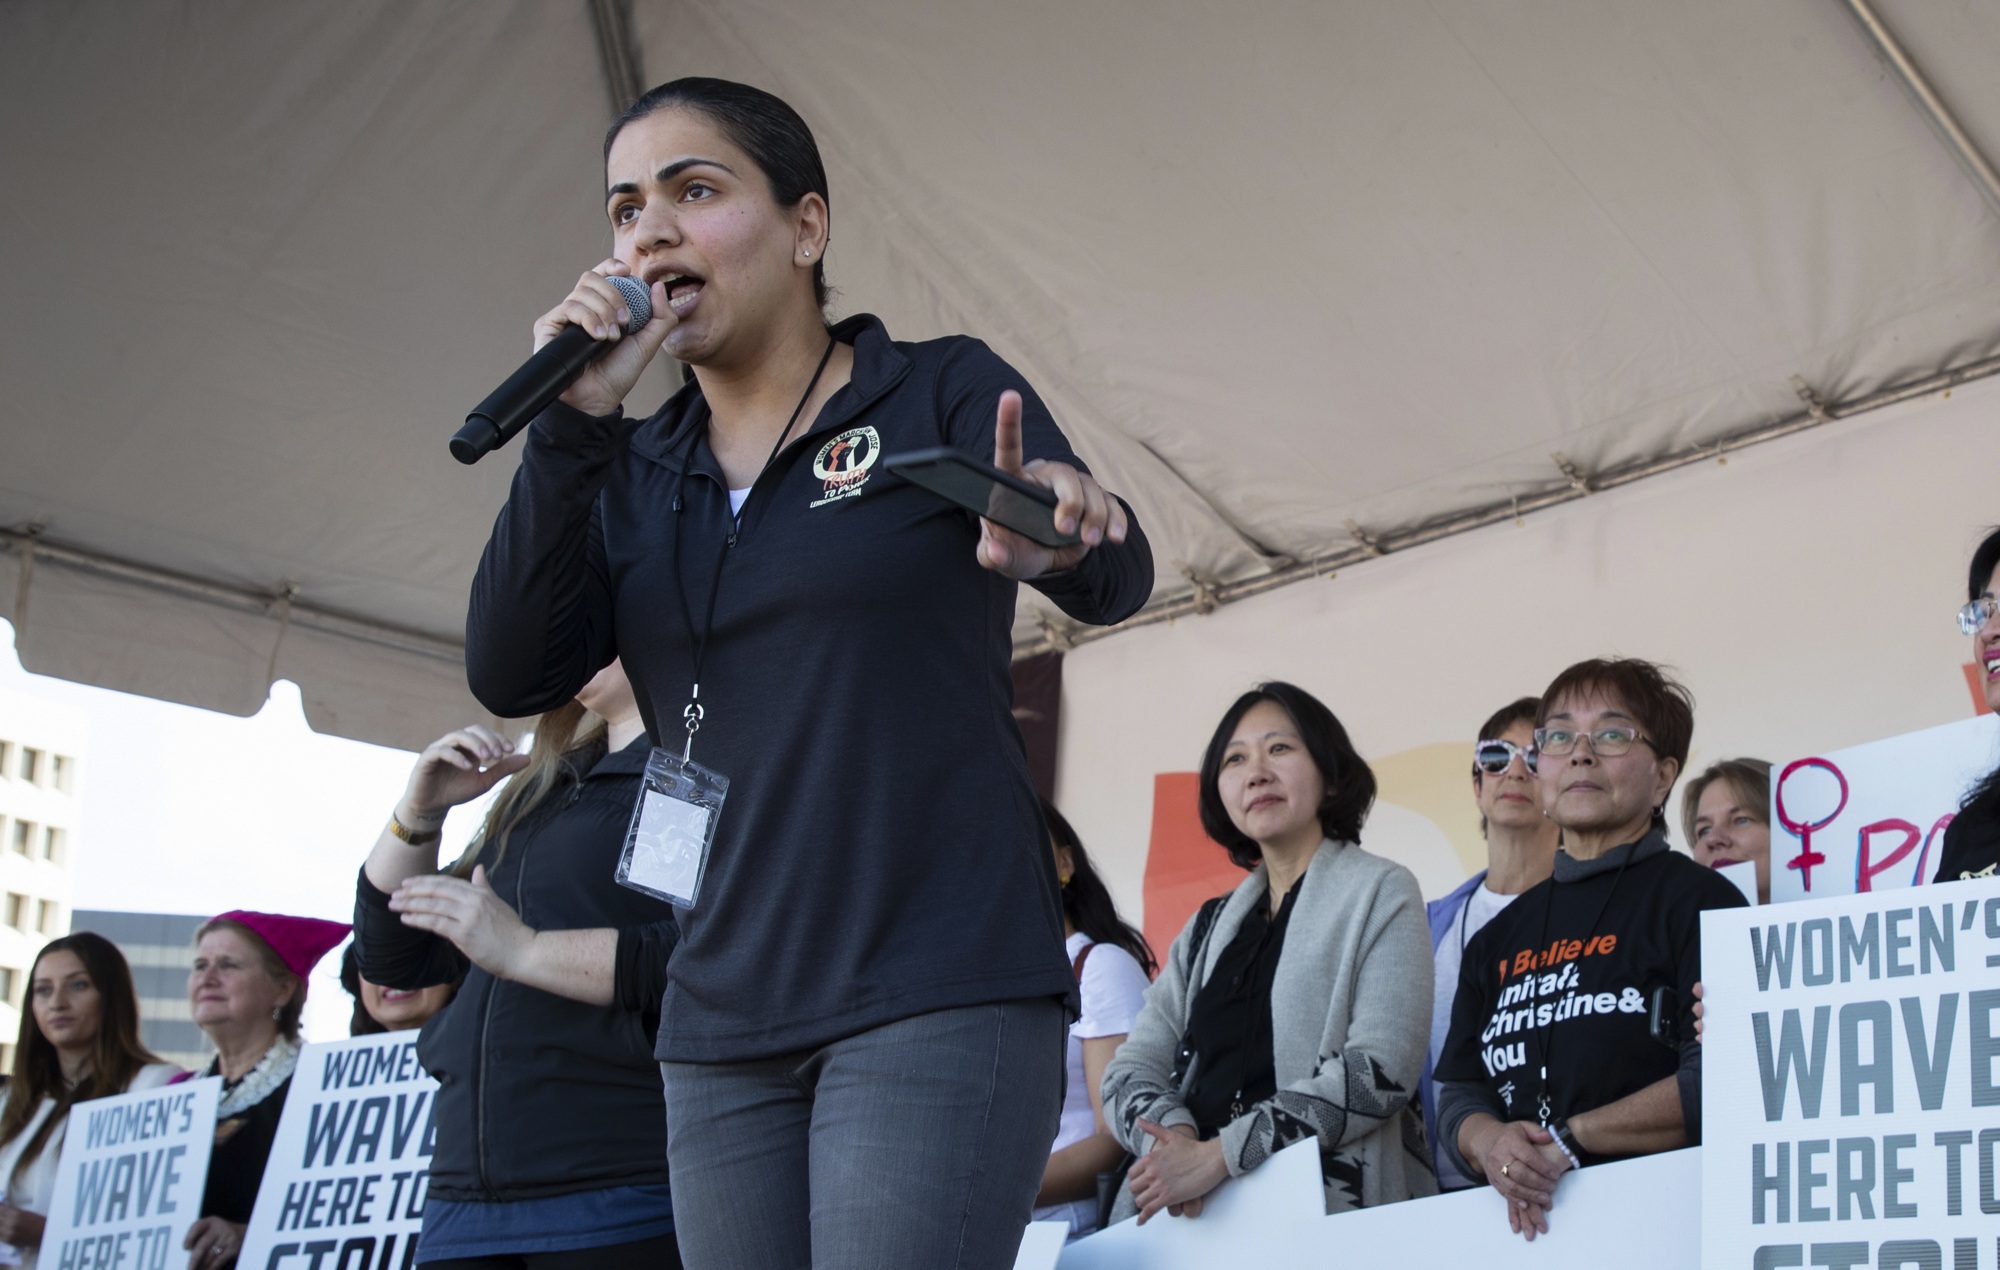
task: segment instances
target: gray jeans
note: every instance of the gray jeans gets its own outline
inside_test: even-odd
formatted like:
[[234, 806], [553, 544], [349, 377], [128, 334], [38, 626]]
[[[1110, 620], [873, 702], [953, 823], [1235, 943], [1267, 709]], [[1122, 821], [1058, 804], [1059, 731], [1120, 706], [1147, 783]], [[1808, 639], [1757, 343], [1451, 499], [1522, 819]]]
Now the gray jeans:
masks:
[[678, 1246], [689, 1270], [1010, 1270], [1045, 1169], [1063, 1100], [1066, 1018], [1055, 999], [1030, 999], [940, 1011], [905, 1019], [805, 1052], [759, 1061], [719, 1065], [662, 1063]]

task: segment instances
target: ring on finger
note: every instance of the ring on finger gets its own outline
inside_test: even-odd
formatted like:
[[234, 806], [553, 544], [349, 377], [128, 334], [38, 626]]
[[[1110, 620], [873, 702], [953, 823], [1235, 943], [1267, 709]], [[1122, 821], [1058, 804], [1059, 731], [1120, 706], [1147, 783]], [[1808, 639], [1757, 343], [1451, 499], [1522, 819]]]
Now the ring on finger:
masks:
[[1509, 1171], [1511, 1167], [1511, 1162], [1504, 1164], [1500, 1172], [1502, 1177], [1509, 1177]]

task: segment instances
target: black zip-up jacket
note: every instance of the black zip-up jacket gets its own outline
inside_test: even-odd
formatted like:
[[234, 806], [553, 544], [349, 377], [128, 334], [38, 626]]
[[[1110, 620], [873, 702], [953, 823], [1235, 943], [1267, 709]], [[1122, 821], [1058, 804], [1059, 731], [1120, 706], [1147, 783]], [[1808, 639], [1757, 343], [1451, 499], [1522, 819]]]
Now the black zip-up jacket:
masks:
[[[651, 1057], [651, 1013], [584, 1004], [492, 976], [469, 963], [450, 941], [405, 926], [363, 872], [358, 883], [354, 927], [363, 978], [388, 987], [411, 989], [466, 979], [454, 1001], [426, 1024], [419, 1038], [418, 1058], [440, 1083], [436, 1109], [438, 1132], [429, 1193], [448, 1202], [514, 1201], [623, 1186], [667, 1184], [664, 1104], [658, 1069]], [[535, 930], [644, 926], [656, 941], [672, 942], [671, 907], [613, 881], [650, 743], [644, 738], [597, 761], [581, 779], [566, 765], [558, 785], [513, 831], [496, 868], [490, 843], [479, 856], [497, 893]]]
[[[854, 346], [852, 378], [753, 483], [724, 563], [701, 683], [702, 721], [692, 758], [730, 779], [701, 893], [667, 966], [657, 1056], [676, 1062], [734, 1062], [791, 1053], [920, 1013], [996, 1001], [1073, 995], [1053, 864], [1013, 715], [1009, 662], [1017, 584], [976, 564], [977, 520], [884, 469], [881, 456], [946, 443], [990, 459], [1000, 391], [1022, 392], [1024, 454], [1082, 466], [1028, 383], [980, 342], [962, 337], [905, 345], [865, 314], [840, 323], [833, 336]], [[693, 381], [644, 423], [553, 406], [529, 430], [519, 470], [474, 582], [468, 626], [467, 671], [474, 694], [501, 716], [527, 715], [563, 702], [614, 656], [622, 657], [651, 733], [679, 752], [692, 672], [689, 612], [701, 622], [731, 530], [727, 483], [707, 443], [707, 407]], [[1096, 548], [1076, 567], [1031, 583], [1078, 621], [1111, 624], [1138, 610], [1152, 590], [1151, 553], [1134, 519], [1126, 543]]]

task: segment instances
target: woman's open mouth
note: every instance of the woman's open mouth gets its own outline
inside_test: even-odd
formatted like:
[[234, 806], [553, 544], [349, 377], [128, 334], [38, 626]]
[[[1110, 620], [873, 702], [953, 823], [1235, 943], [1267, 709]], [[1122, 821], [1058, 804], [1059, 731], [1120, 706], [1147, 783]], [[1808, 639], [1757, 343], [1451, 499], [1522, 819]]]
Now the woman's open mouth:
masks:
[[697, 276], [683, 274], [670, 274], [661, 280], [666, 290], [669, 307], [678, 318], [684, 316], [696, 305], [705, 286], [705, 281]]
[[381, 991], [381, 999], [385, 1004], [410, 999], [418, 994], [414, 991], [407, 991], [384, 988]]

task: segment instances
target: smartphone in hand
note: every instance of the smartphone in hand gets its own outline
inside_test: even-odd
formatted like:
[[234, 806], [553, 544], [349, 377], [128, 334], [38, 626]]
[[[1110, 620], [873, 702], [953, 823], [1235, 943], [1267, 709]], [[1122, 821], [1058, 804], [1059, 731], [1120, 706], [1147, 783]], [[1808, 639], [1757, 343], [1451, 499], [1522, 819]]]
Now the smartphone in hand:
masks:
[[1056, 494], [951, 446], [925, 449], [884, 457], [884, 468], [957, 505], [1015, 531], [1041, 545], [1053, 548], [1074, 545], [1082, 540], [1076, 533], [1061, 534], [1055, 527]]

